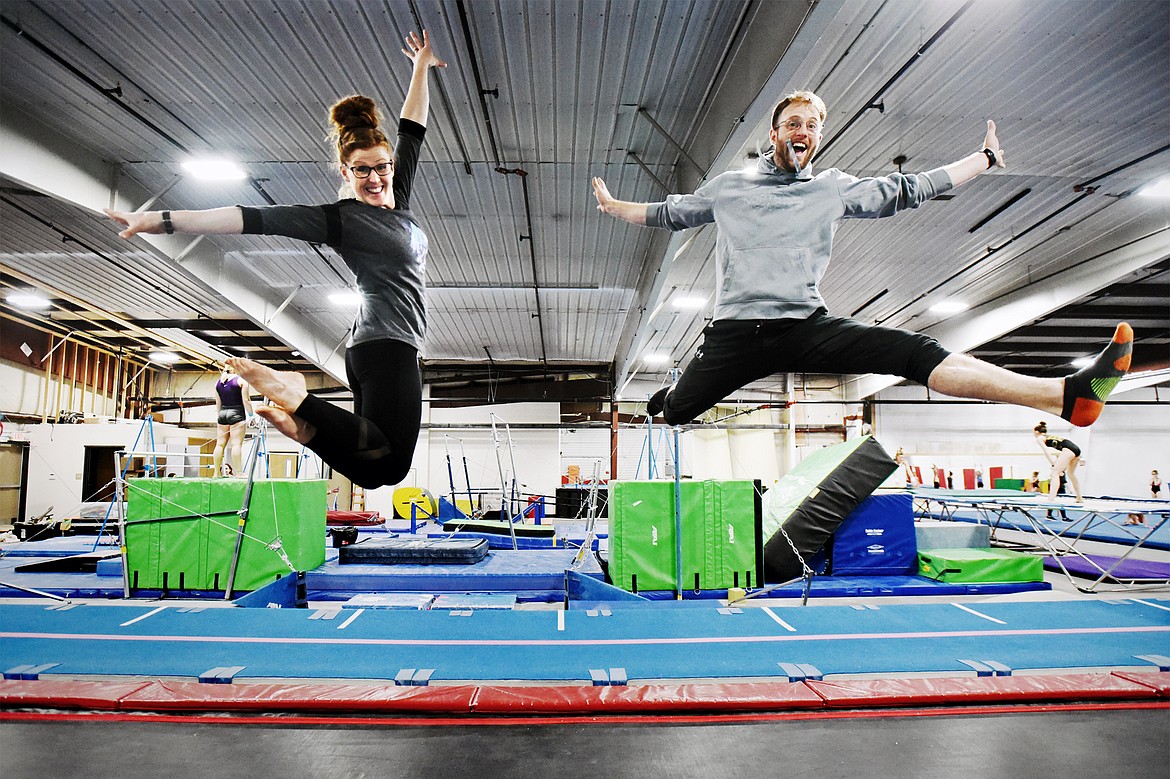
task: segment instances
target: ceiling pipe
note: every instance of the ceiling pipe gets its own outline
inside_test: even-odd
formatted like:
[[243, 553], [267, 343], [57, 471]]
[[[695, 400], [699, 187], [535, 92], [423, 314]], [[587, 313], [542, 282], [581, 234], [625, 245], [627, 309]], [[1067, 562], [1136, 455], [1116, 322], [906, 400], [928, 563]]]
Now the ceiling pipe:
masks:
[[[102, 86], [51, 48], [25, 32], [22, 27], [4, 16], [0, 16], [0, 22], [91, 88], [184, 154], [191, 155], [192, 150], [130, 105], [125, 102], [120, 86], [108, 88]], [[347, 284], [346, 279], [315, 244], [310, 244], [311, 248], [340, 281]], [[278, 204], [262, 187], [262, 180], [249, 176], [249, 183], [270, 206]], [[149, 207], [178, 182], [177, 178], [135, 210], [141, 211]], [[206, 143], [199, 133], [168, 110], [169, 115], [195, 137]], [[163, 102], [150, 98], [151, 104], [163, 107]]]
[[817, 155], [823, 155], [837, 139], [843, 136], [853, 124], [859, 120], [866, 112], [875, 108], [884, 113], [884, 105], [883, 96], [892, 87], [959, 19], [974, 4], [975, 0], [969, 0], [957, 11], [932, 35], [930, 39], [919, 48], [875, 93], [866, 103], [864, 107], [859, 110], [845, 122], [832, 138], [828, 139], [820, 148]]
[[[45, 55], [139, 122], [153, 131], [169, 143], [184, 153], [190, 154], [190, 150], [179, 141], [123, 100], [120, 85], [112, 88], [103, 87], [59, 54], [55, 50], [28, 34], [22, 27], [5, 16], [0, 16], [0, 22], [32, 45]], [[170, 115], [198, 138], [198, 133], [172, 114]], [[153, 105], [163, 105], [159, 101], [151, 99]], [[91, 53], [100, 56], [90, 48]]]
[[471, 32], [469, 18], [464, 0], [457, 0], [457, 8], [468, 51], [468, 59], [471, 66], [478, 96], [480, 102], [493, 160], [496, 166], [500, 166], [502, 162], [495, 136], [486, 98], [489, 94], [498, 99], [498, 88], [490, 90], [484, 88], [478, 62], [474, 40]]
[[[467, 175], [473, 175], [470, 159], [459, 125], [455, 118], [456, 114], [453, 108], [447, 91], [441, 78], [436, 78], [433, 84], [437, 92], [445, 113], [451, 122], [450, 131], [454, 136], [462, 158], [464, 170]], [[412, 0], [409, 5], [415, 24], [415, 29], [422, 30], [427, 29], [416, 3]]]
[[511, 168], [497, 167], [496, 172], [505, 175], [517, 175], [522, 183], [524, 207], [527, 224], [528, 234], [519, 236], [520, 242], [528, 240], [532, 279], [532, 288], [535, 296], [536, 310], [535, 317], [538, 321], [538, 325], [541, 348], [541, 364], [547, 364], [547, 354], [540, 296], [540, 291], [533, 235], [534, 234], [529, 193], [527, 182], [527, 171], [519, 168]]

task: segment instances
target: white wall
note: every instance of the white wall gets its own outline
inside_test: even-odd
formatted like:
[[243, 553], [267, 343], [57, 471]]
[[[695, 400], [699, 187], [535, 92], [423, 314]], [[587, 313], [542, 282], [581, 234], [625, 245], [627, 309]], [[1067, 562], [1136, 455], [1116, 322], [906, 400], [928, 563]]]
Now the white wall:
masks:
[[[21, 425], [11, 431], [14, 436], [29, 441], [28, 488], [25, 519], [42, 514], [52, 506], [56, 518], [75, 516], [74, 512], [87, 497], [82, 495], [83, 472], [86, 446], [121, 446], [129, 449], [138, 438], [136, 449], [142, 451], [150, 450], [149, 432], [153, 429], [154, 451], [164, 452], [170, 447], [183, 448], [191, 442], [189, 431], [158, 423], [145, 428], [140, 420], [123, 420], [107, 424], [45, 424]], [[172, 466], [163, 455], [159, 464]]]
[[[497, 501], [503, 484], [510, 493], [513, 478], [520, 493], [551, 495], [560, 482], [559, 431], [554, 427], [538, 429], [522, 429], [523, 424], [559, 424], [559, 405], [554, 403], [515, 403], [487, 406], [424, 409], [424, 416], [431, 424], [453, 426], [422, 431], [415, 455], [412, 473], [404, 484], [425, 488], [435, 497], [451, 494], [451, 480], [448, 472], [447, 457], [449, 452], [456, 492], [466, 491], [468, 479], [472, 489], [494, 491]], [[458, 427], [461, 425], [491, 425], [493, 417], [496, 424], [495, 437], [490, 427]], [[394, 488], [380, 488], [380, 493]]]
[[[1075, 428], [1055, 416], [1020, 407], [997, 404], [962, 404], [922, 403], [875, 406], [875, 436], [892, 455], [901, 446], [915, 465], [921, 468], [925, 482], [930, 480], [929, 466], [933, 464], [955, 471], [956, 487], [960, 486], [961, 468], [981, 466], [986, 476], [990, 466], [1005, 466], [1005, 476], [1024, 478], [1038, 470], [1045, 479], [1049, 467], [1032, 437], [1032, 428], [1043, 419], [1051, 432], [1070, 439], [1080, 446], [1085, 463], [1077, 472], [1084, 494], [1147, 497], [1150, 470], [1156, 468], [1164, 474], [1170, 462], [1170, 402], [1157, 405], [1124, 405], [1128, 401], [1156, 399], [1153, 388], [1128, 392], [1107, 406], [1099, 422], [1088, 428]], [[882, 391], [878, 399], [923, 400], [926, 391], [921, 387], [898, 387]]]
[[[113, 415], [116, 400], [111, 396], [97, 392], [81, 383], [68, 380], [61, 382], [56, 373], [46, 381], [43, 370], [20, 365], [7, 360], [0, 360], [0, 411], [8, 414], [41, 417], [46, 403], [49, 409], [48, 417], [55, 419], [60, 411], [78, 410], [87, 415], [102, 416]], [[34, 354], [33, 358], [38, 361], [41, 356]]]
[[43, 375], [36, 373], [5, 360], [0, 360], [0, 408], [7, 413], [40, 417], [42, 395], [44, 386]]

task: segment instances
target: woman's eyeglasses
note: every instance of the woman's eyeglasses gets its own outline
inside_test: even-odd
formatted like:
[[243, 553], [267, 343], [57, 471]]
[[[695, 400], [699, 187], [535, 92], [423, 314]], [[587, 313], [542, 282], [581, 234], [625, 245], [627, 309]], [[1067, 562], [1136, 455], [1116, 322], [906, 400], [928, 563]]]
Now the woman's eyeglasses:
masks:
[[387, 162], [371, 166], [360, 165], [354, 166], [347, 166], [354, 176], [361, 179], [368, 178], [372, 172], [376, 172], [380, 176], [385, 176], [393, 170], [393, 163]]

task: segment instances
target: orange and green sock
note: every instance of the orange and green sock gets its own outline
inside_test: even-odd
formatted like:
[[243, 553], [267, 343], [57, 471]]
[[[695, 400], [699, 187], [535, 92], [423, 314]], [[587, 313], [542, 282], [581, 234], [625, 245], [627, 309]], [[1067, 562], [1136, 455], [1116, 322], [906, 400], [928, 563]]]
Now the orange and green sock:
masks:
[[1090, 365], [1064, 379], [1064, 399], [1061, 417], [1076, 426], [1082, 427], [1092, 425], [1098, 418], [1110, 393], [1129, 370], [1132, 356], [1133, 331], [1130, 325], [1123, 322], [1118, 325], [1112, 340]]

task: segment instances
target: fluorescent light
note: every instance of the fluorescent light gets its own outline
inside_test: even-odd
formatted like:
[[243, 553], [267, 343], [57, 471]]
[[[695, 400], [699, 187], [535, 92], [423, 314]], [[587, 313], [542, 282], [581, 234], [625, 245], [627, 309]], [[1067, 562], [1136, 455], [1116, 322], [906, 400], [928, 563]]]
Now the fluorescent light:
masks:
[[1072, 361], [1071, 364], [1073, 367], [1082, 368], [1091, 365], [1094, 361], [1094, 357], [1081, 357]]
[[642, 356], [643, 362], [650, 364], [663, 364], [670, 361], [670, 356], [656, 353], [650, 353]]
[[50, 304], [49, 300], [34, 293], [28, 292], [12, 292], [6, 297], [7, 302], [21, 308], [35, 310], [42, 310], [48, 308]]
[[357, 291], [348, 290], [344, 291], [331, 293], [328, 296], [329, 301], [335, 305], [340, 306], [355, 306], [360, 304], [362, 300], [361, 296]]
[[1165, 176], [1150, 183], [1138, 190], [1137, 194], [1146, 197], [1153, 197], [1170, 198], [1170, 176]]
[[234, 162], [220, 158], [195, 159], [182, 163], [182, 167], [195, 178], [207, 180], [238, 180], [246, 178], [248, 174]]
[[177, 363], [181, 358], [176, 354], [172, 352], [160, 351], [156, 351], [149, 354], [149, 361], [167, 365]]
[[958, 301], [942, 301], [930, 307], [930, 312], [941, 313], [955, 313], [969, 309], [969, 304]]
[[686, 309], [701, 309], [706, 303], [706, 298], [694, 297], [680, 296], [672, 299], [672, 304], [675, 308]]

